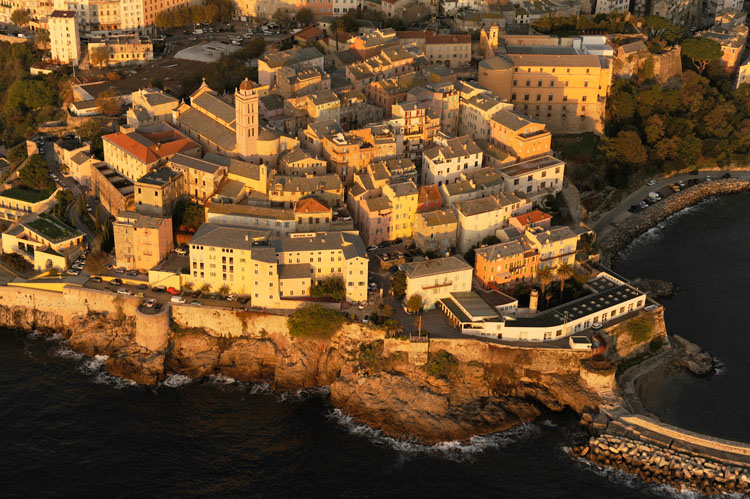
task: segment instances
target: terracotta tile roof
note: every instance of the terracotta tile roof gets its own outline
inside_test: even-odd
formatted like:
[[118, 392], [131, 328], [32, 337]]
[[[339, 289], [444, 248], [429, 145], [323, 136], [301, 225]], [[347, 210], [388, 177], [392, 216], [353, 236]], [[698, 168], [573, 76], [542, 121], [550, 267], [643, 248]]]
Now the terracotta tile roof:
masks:
[[332, 211], [321, 203], [313, 198], [305, 198], [298, 202], [295, 208], [295, 212], [300, 213], [326, 213]]
[[552, 219], [551, 215], [545, 213], [539, 210], [535, 210], [528, 213], [519, 215], [515, 217], [520, 224], [524, 226], [537, 223]]
[[127, 133], [118, 132], [103, 136], [102, 139], [109, 142], [133, 156], [142, 162], [148, 164], [155, 162], [162, 158], [171, 156], [183, 151], [198, 148], [199, 145], [175, 130], [165, 130], [152, 133], [141, 133], [137, 132]]
[[316, 27], [312, 26], [308, 26], [295, 34], [294, 37], [299, 38], [305, 40], [309, 40], [314, 38], [323, 36], [324, 32], [320, 29]]
[[433, 201], [439, 201], [443, 200], [438, 187], [435, 183], [430, 185], [423, 185], [420, 189], [418, 200], [419, 204], [427, 203]]

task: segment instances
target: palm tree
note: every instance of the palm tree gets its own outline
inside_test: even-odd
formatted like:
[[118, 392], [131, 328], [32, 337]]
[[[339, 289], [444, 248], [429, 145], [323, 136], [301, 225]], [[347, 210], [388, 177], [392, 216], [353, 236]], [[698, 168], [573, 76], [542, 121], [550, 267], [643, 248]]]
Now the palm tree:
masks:
[[574, 270], [572, 266], [566, 262], [560, 264], [556, 270], [556, 273], [561, 282], [561, 290], [560, 295], [562, 300], [564, 289], [564, 284], [566, 280], [574, 275]]
[[543, 267], [538, 270], [537, 274], [537, 278], [541, 284], [541, 293], [545, 298], [546, 303], [546, 298], [545, 291], [546, 285], [552, 281], [553, 277], [553, 272], [551, 267]]
[[386, 329], [387, 337], [394, 337], [403, 332], [403, 326], [398, 320], [392, 319], [386, 319], [384, 323], [385, 329]]

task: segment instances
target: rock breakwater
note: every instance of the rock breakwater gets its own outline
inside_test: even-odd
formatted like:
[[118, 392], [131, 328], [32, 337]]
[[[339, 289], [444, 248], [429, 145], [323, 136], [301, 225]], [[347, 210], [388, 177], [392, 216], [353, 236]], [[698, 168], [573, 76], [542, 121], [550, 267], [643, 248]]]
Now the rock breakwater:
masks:
[[712, 196], [750, 191], [750, 181], [731, 178], [703, 182], [675, 194], [651, 206], [639, 213], [630, 216], [618, 226], [617, 230], [610, 231], [606, 236], [598, 241], [603, 263], [610, 266], [617, 253], [639, 236], [654, 227], [667, 218], [686, 208], [698, 203]]
[[659, 446], [628, 438], [609, 434], [591, 437], [587, 444], [571, 448], [572, 454], [600, 466], [623, 471], [639, 477], [645, 482], [658, 483], [666, 483], [679, 490], [688, 489], [698, 490], [707, 495], [715, 495], [725, 493], [738, 493], [744, 495], [750, 493], [750, 472], [746, 466], [737, 466], [663, 446]]

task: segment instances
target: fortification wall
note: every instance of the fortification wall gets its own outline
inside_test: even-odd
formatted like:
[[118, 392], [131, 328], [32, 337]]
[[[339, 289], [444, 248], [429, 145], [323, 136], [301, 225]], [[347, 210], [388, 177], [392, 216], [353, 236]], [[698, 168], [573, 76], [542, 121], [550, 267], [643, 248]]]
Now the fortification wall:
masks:
[[212, 307], [199, 307], [188, 305], [172, 305], [172, 318], [180, 327], [204, 329], [208, 334], [218, 337], [263, 337], [268, 334], [288, 334], [287, 316], [273, 314]]

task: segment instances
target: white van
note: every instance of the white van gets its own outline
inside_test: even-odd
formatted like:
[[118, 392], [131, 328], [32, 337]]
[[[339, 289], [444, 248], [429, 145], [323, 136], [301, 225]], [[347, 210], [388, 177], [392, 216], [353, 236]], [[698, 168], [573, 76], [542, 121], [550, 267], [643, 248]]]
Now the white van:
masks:
[[182, 304], [186, 303], [186, 299], [184, 297], [180, 296], [172, 296], [171, 298], [171, 302], [173, 303], [177, 303]]

